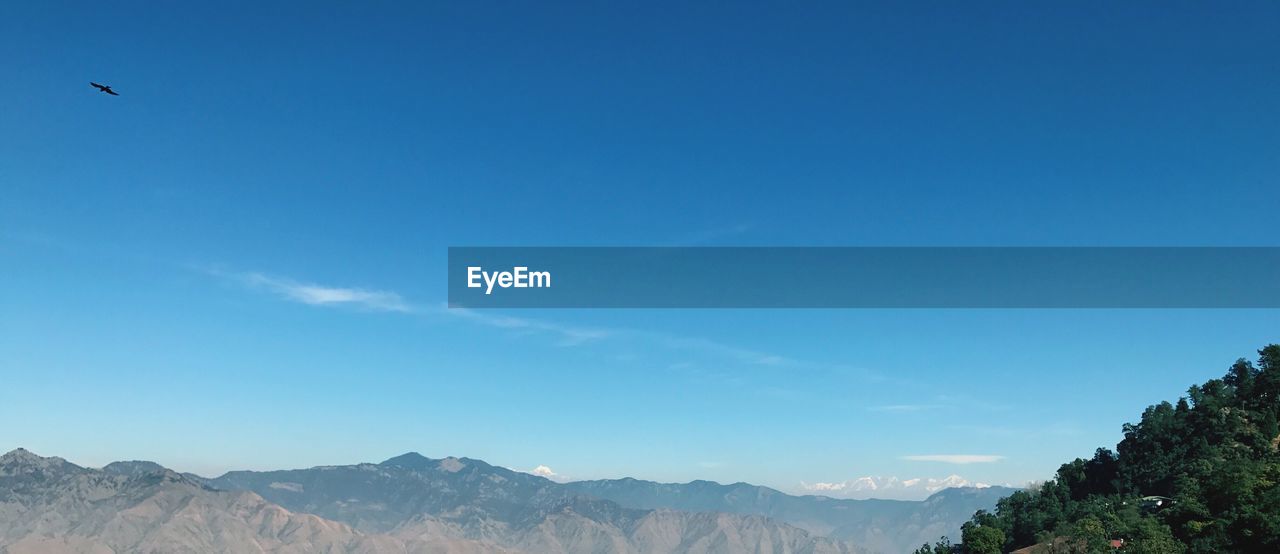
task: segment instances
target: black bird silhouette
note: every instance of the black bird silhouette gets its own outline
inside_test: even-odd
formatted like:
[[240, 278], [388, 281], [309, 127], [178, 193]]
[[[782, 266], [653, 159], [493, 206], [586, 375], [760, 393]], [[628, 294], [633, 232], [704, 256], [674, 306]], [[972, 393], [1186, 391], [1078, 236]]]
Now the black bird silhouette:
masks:
[[112, 90], [110, 86], [106, 85], [99, 84], [94, 82], [89, 83], [94, 87], [98, 89], [102, 92], [112, 95], [119, 96], [119, 94]]

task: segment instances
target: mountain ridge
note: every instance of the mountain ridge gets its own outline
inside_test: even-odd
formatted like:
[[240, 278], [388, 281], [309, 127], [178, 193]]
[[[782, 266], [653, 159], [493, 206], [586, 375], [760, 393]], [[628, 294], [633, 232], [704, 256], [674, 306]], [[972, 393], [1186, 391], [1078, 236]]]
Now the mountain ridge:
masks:
[[569, 489], [618, 502], [625, 506], [650, 509], [662, 508], [764, 515], [775, 518], [815, 534], [852, 542], [874, 550], [890, 552], [909, 551], [925, 542], [932, 542], [943, 536], [958, 536], [962, 524], [979, 509], [990, 509], [1002, 497], [1017, 490], [1003, 487], [949, 488], [935, 493], [923, 501], [873, 499], [842, 499], [819, 495], [792, 495], [767, 487], [738, 482], [726, 485], [699, 479], [688, 483], [661, 483], [631, 478], [609, 480], [576, 481], [563, 484]]
[[[944, 489], [921, 501], [869, 499], [860, 500], [835, 498], [819, 495], [793, 495], [774, 489], [743, 482], [724, 484], [707, 480], [694, 480], [687, 483], [660, 483], [629, 477], [612, 480], [558, 482], [466, 457], [429, 458], [415, 452], [408, 452], [374, 464], [357, 464], [353, 466], [324, 466], [326, 472], [355, 468], [396, 468], [425, 475], [463, 474], [471, 475], [517, 482], [538, 502], [567, 501], [573, 494], [609, 500], [625, 508], [644, 510], [667, 509], [684, 512], [712, 512], [764, 516], [814, 534], [887, 552], [907, 551], [927, 541], [937, 540], [941, 536], [958, 536], [961, 524], [979, 509], [990, 509], [998, 499], [1016, 489], [997, 487]], [[372, 523], [348, 503], [336, 507], [332, 499], [324, 501], [293, 499], [309, 485], [295, 482], [311, 470], [286, 470], [282, 472], [232, 472], [215, 479], [215, 486], [251, 488], [284, 505], [306, 506], [332, 518], [367, 527]], [[379, 505], [374, 518], [396, 512]], [[257, 483], [242, 481], [249, 475], [256, 475]], [[383, 522], [383, 529], [403, 521]], [[665, 497], [654, 490], [667, 490]], [[323, 511], [337, 507], [340, 511]], [[620, 486], [631, 491], [619, 491]]]
[[551, 480], [465, 457], [429, 458], [412, 451], [380, 462], [263, 472], [233, 471], [209, 480], [211, 487], [251, 490], [285, 507], [345, 522], [367, 532], [402, 534], [422, 526], [443, 529], [467, 539], [489, 541], [512, 547], [560, 548], [563, 534], [591, 536], [610, 550], [642, 549], [654, 545], [702, 545], [713, 550], [731, 544], [754, 551], [761, 540], [770, 551], [801, 552], [852, 552], [853, 547], [765, 517], [756, 518], [753, 514], [720, 514], [714, 517], [681, 510], [639, 509], [575, 492]]
[[[466, 458], [431, 459], [418, 454], [397, 456], [381, 463], [266, 472], [230, 472], [213, 479], [178, 473], [151, 462], [114, 462], [101, 469], [84, 468], [55, 457], [44, 458], [21, 448], [0, 457], [0, 552], [86, 552], [257, 551], [279, 552], [444, 553], [533, 552], [713, 553], [747, 551], [805, 554], [851, 554], [859, 551], [851, 544], [821, 537], [765, 517], [627, 508], [607, 500], [573, 494], [548, 480]], [[271, 498], [310, 498], [312, 502], [275, 503]], [[381, 512], [393, 513], [392, 519], [372, 517]]]
[[270, 503], [251, 491], [220, 491], [168, 469], [132, 474], [111, 472], [78, 466], [56, 457], [45, 458], [21, 449], [0, 457], [0, 551], [8, 554], [129, 552], [150, 553], [187, 552], [359, 552], [368, 554], [433, 552], [465, 554], [500, 551], [475, 544], [439, 538], [433, 540], [372, 536], [353, 530], [350, 526], [308, 514], [296, 513]]
[[[631, 477], [562, 483], [467, 457], [432, 458], [410, 451], [379, 462], [267, 471], [230, 471], [213, 478], [175, 472], [155, 462], [137, 460], [113, 462], [99, 469], [85, 468], [57, 457], [43, 457], [20, 448], [0, 456], [0, 515], [15, 490], [38, 491], [40, 483], [83, 482], [62, 494], [86, 490], [97, 491], [85, 498], [70, 497], [61, 505], [55, 493], [46, 491], [41, 498], [102, 520], [122, 515], [86, 509], [87, 500], [109, 498], [123, 509], [151, 498], [179, 499], [197, 505], [222, 526], [210, 533], [226, 535], [224, 547], [240, 546], [248, 536], [281, 552], [300, 547], [274, 535], [262, 521], [281, 521], [314, 534], [317, 540], [340, 552], [354, 547], [369, 552], [511, 552], [524, 551], [713, 552], [764, 549], [773, 552], [845, 553], [865, 547], [872, 551], [901, 552], [945, 535], [955, 536], [959, 525], [978, 509], [989, 509], [998, 497], [1013, 491], [999, 487], [943, 489], [922, 501], [835, 498], [819, 495], [796, 495], [744, 482], [726, 484], [700, 479], [682, 483], [660, 483]], [[185, 544], [196, 539], [162, 525], [145, 532], [158, 536], [156, 544]], [[0, 526], [0, 551], [15, 540], [13, 526]], [[248, 514], [274, 514], [257, 519], [229, 517], [220, 511], [234, 508]], [[56, 544], [71, 553], [83, 544]], [[103, 543], [118, 544], [121, 539], [107, 534]]]

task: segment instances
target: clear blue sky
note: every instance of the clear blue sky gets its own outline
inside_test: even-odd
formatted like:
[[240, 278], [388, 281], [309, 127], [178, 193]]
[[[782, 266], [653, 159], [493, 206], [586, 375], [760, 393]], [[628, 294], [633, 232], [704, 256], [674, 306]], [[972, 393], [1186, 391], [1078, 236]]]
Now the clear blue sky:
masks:
[[[263, 5], [17, 2], [0, 7], [0, 265], [0, 451], [19, 446], [89, 464], [140, 457], [199, 472], [375, 461], [406, 451], [475, 457], [521, 470], [544, 464], [572, 477], [744, 480], [794, 490], [801, 483], [886, 475], [1019, 483], [1048, 476], [1061, 462], [1113, 443], [1144, 406], [1175, 396], [1278, 337], [1280, 314], [1272, 310], [898, 310], [532, 311], [470, 314], [444, 311], [446, 246], [459, 245], [1276, 245], [1275, 207], [1280, 203], [1280, 4], [926, 3], [888, 6], [724, 6], [518, 3]], [[903, 457], [955, 455], [1001, 457], [963, 465]], [[88, 80], [111, 84], [122, 96], [109, 97], [88, 87]]]

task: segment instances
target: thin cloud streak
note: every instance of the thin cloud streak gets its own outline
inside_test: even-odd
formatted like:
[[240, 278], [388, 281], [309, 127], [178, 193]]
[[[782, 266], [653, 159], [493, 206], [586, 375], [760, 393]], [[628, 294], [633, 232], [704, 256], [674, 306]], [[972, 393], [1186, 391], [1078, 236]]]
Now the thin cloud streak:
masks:
[[369, 311], [411, 313], [421, 315], [440, 313], [496, 328], [548, 333], [560, 336], [560, 345], [571, 346], [606, 337], [612, 333], [605, 330], [566, 326], [544, 321], [509, 316], [484, 314], [463, 308], [448, 308], [443, 305], [434, 309], [425, 309], [415, 306], [395, 292], [362, 288], [329, 286], [305, 282], [255, 271], [247, 272], [226, 271], [218, 268], [198, 267], [200, 271], [233, 282], [250, 289], [269, 292], [287, 301], [322, 307], [349, 307]]
[[606, 338], [611, 336], [615, 333], [608, 330], [567, 326], [540, 320], [501, 315], [493, 315], [479, 312], [465, 308], [453, 308], [443, 307], [441, 312], [449, 315], [488, 326], [505, 329], [537, 331], [552, 333], [560, 336], [562, 340], [559, 344], [563, 346], [575, 346], [590, 341]]
[[[883, 376], [856, 367], [794, 359], [771, 353], [753, 350], [698, 337], [675, 336], [664, 333], [622, 328], [609, 329], [572, 326], [544, 320], [503, 315], [464, 308], [450, 308], [445, 304], [425, 307], [411, 303], [399, 294], [391, 291], [361, 288], [322, 285], [256, 271], [240, 272], [205, 266], [195, 269], [253, 290], [265, 291], [290, 302], [323, 307], [346, 307], [367, 311], [408, 313], [424, 316], [442, 315], [489, 327], [523, 333], [548, 335], [557, 339], [555, 345], [569, 347], [607, 340], [646, 343], [668, 350], [682, 350], [726, 359], [741, 364], [766, 368], [786, 368], [857, 375], [870, 382], [885, 381]], [[785, 394], [790, 391], [770, 389], [761, 394]]]
[[400, 295], [392, 292], [359, 288], [324, 286], [256, 272], [240, 273], [231, 273], [212, 271], [214, 275], [232, 279], [249, 288], [268, 291], [286, 300], [314, 306], [349, 307], [371, 311], [408, 313], [414, 310]]

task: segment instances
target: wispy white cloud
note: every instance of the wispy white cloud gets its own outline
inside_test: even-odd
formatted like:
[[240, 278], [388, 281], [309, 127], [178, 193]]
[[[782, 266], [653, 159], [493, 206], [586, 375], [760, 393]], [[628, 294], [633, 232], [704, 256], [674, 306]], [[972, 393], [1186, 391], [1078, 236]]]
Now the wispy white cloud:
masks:
[[551, 333], [559, 336], [561, 340], [559, 344], [563, 346], [574, 346], [590, 341], [611, 337], [615, 332], [603, 329], [568, 326], [541, 320], [515, 317], [496, 314], [490, 314], [464, 308], [443, 308], [443, 313], [487, 326], [504, 329], [532, 331]]
[[[557, 346], [575, 346], [607, 340], [627, 344], [628, 348], [641, 347], [645, 350], [659, 349], [686, 352], [691, 355], [720, 359], [719, 366], [725, 361], [738, 365], [736, 369], [723, 368], [722, 373], [729, 376], [744, 368], [784, 368], [821, 373], [828, 372], [846, 375], [860, 375], [868, 381], [881, 381], [883, 377], [856, 367], [794, 359], [779, 354], [746, 348], [700, 337], [680, 336], [638, 329], [585, 327], [532, 318], [508, 316], [490, 311], [448, 307], [443, 304], [432, 306], [413, 303], [396, 292], [358, 287], [324, 285], [256, 271], [245, 272], [195, 266], [195, 269], [251, 289], [268, 292], [282, 299], [307, 305], [327, 307], [346, 307], [369, 311], [410, 313], [428, 317], [448, 317], [519, 334], [539, 334], [553, 337]], [[696, 365], [686, 360], [671, 364], [671, 369], [692, 369]], [[782, 388], [761, 390], [768, 394], [787, 393]]]
[[950, 454], [933, 454], [931, 455], [912, 455], [902, 456], [902, 460], [911, 461], [938, 462], [942, 463], [955, 464], [992, 463], [1003, 460], [1006, 457], [999, 455]]
[[396, 312], [409, 312], [414, 310], [401, 296], [393, 292], [361, 288], [328, 286], [303, 282], [256, 272], [238, 273], [213, 272], [221, 276], [233, 279], [248, 287], [270, 292], [290, 301], [317, 306], [342, 306], [373, 311]]
[[199, 268], [204, 272], [234, 282], [251, 289], [266, 291], [286, 300], [309, 305], [334, 307], [343, 306], [370, 311], [416, 313], [422, 315], [439, 313], [464, 319], [491, 327], [519, 331], [549, 333], [558, 337], [560, 345], [571, 346], [608, 336], [610, 332], [606, 330], [562, 325], [540, 320], [481, 313], [469, 309], [440, 307], [424, 309], [412, 304], [399, 294], [391, 291], [323, 285], [257, 272], [236, 272], [213, 268]]

